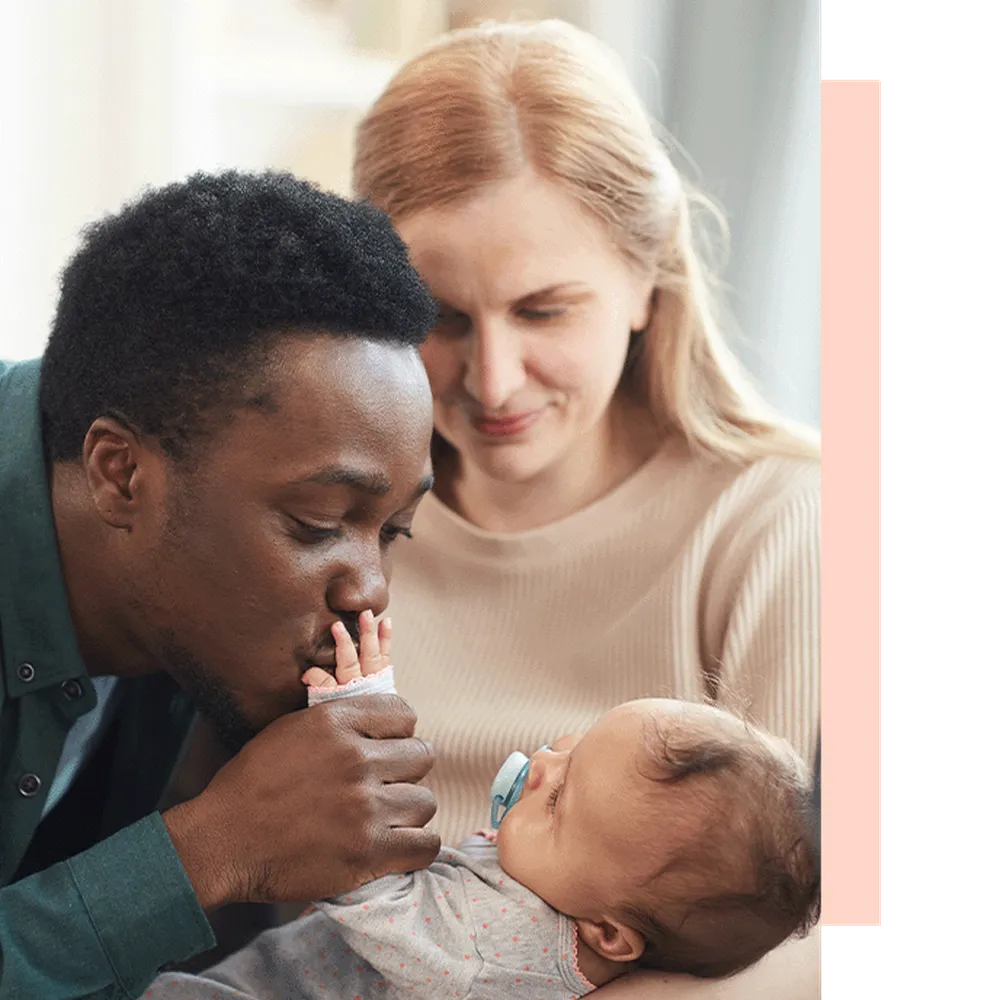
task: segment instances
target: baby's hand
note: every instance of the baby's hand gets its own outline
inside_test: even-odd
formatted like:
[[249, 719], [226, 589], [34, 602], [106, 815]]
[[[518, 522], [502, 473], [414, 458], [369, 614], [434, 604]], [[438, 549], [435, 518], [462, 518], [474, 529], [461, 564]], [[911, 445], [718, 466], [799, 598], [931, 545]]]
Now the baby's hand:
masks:
[[302, 680], [307, 686], [329, 688], [336, 688], [358, 678], [375, 674], [389, 666], [391, 642], [391, 621], [386, 617], [376, 626], [372, 612], [366, 609], [360, 616], [359, 650], [356, 649], [345, 626], [340, 621], [331, 626], [334, 639], [336, 660], [335, 677], [319, 667], [312, 667], [303, 674]]

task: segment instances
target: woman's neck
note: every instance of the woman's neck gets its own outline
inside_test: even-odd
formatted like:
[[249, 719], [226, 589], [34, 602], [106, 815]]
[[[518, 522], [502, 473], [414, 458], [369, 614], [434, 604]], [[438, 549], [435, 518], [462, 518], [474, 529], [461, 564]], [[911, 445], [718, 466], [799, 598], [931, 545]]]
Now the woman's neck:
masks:
[[588, 438], [580, 441], [564, 456], [529, 480], [511, 483], [490, 478], [461, 460], [457, 453], [438, 473], [437, 497], [469, 522], [484, 530], [502, 533], [515, 533], [552, 524], [585, 508], [610, 492], [631, 476], [655, 453], [662, 443], [662, 436], [655, 431], [645, 415], [616, 406]]

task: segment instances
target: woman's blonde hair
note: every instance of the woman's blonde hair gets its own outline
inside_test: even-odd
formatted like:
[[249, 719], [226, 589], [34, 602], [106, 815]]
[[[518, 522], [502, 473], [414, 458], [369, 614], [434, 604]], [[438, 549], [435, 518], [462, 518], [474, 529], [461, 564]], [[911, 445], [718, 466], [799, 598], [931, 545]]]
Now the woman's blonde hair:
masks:
[[808, 432], [793, 429], [762, 402], [721, 334], [708, 273], [697, 252], [692, 214], [696, 204], [706, 203], [685, 185], [654, 131], [654, 127], [616, 57], [594, 37], [559, 20], [529, 23], [490, 23], [447, 33], [403, 66], [364, 118], [357, 133], [352, 185], [357, 196], [371, 201], [397, 222], [419, 211], [466, 199], [487, 184], [510, 178], [527, 168], [563, 189], [602, 220], [619, 252], [643, 273], [656, 278], [649, 326], [635, 339], [621, 386], [648, 407], [664, 434], [682, 432], [694, 449], [739, 462], [775, 454], [815, 457], [818, 445]]

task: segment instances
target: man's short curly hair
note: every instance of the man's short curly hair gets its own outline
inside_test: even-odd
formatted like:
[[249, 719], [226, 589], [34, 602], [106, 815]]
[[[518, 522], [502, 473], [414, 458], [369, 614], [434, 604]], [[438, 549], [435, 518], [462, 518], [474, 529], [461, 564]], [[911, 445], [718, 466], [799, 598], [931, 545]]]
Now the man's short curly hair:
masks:
[[111, 415], [156, 438], [169, 456], [185, 458], [190, 440], [211, 431], [210, 415], [230, 412], [245, 399], [278, 336], [301, 333], [353, 336], [404, 346], [420, 346], [435, 319], [435, 305], [409, 261], [406, 249], [384, 213], [365, 203], [350, 202], [285, 172], [200, 174], [148, 193], [85, 230], [82, 245], [65, 268], [56, 316], [42, 362], [41, 403], [47, 456], [54, 461], [78, 458], [89, 426], [98, 416]]

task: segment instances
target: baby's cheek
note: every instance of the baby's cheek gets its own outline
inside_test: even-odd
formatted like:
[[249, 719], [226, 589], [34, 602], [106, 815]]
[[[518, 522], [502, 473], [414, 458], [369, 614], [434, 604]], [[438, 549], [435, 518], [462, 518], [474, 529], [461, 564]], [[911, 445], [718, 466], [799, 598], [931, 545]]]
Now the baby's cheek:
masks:
[[497, 856], [500, 866], [511, 875], [517, 879], [516, 869], [520, 868], [518, 861], [516, 830], [510, 826], [510, 819], [508, 818], [502, 821], [496, 837]]
[[549, 887], [545, 875], [545, 870], [549, 862], [546, 856], [547, 845], [543, 838], [533, 837], [530, 827], [518, 822], [518, 817], [511, 812], [501, 823], [496, 840], [498, 862], [505, 872], [514, 879], [544, 898]]

